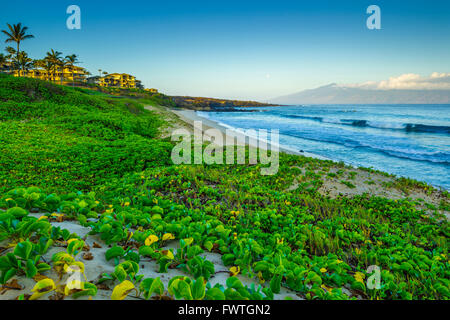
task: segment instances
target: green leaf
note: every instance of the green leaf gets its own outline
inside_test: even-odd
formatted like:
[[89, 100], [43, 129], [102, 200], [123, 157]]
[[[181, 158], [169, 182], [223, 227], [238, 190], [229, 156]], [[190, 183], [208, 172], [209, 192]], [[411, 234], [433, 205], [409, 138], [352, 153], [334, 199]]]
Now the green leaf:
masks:
[[47, 271], [51, 269], [51, 266], [45, 263], [41, 263], [36, 266], [39, 273], [41, 273], [45, 271]]
[[205, 291], [206, 285], [203, 277], [199, 277], [193, 284], [192, 291], [192, 296], [194, 300], [203, 300], [203, 299], [205, 296]]
[[33, 248], [33, 244], [31, 242], [27, 241], [23, 242], [18, 243], [14, 250], [14, 255], [18, 256], [23, 259], [26, 260], [28, 260], [30, 256], [31, 252]]
[[26, 270], [26, 275], [29, 279], [30, 278], [34, 277], [37, 273], [38, 271], [33, 261], [34, 260], [29, 259], [28, 261], [27, 259]]
[[143, 280], [140, 285], [140, 290], [145, 292], [144, 293], [144, 297], [148, 300], [152, 295], [154, 293], [158, 295], [162, 295], [164, 291], [164, 286], [162, 282], [159, 277], [155, 279], [151, 278], [148, 278]]
[[88, 282], [84, 282], [86, 283], [83, 283], [83, 290], [78, 292], [73, 293], [72, 296], [75, 300], [76, 299], [82, 296], [96, 296], [98, 288], [93, 284]]
[[139, 249], [139, 254], [142, 256], [146, 256], [151, 257], [154, 252], [154, 249], [149, 246], [141, 246]]
[[237, 290], [245, 287], [243, 285], [241, 282], [238, 278], [233, 276], [234, 277], [231, 277], [226, 280], [226, 284], [228, 288], [236, 289]]
[[123, 267], [122, 265], [118, 265], [115, 269], [115, 270], [114, 274], [117, 279], [121, 282], [122, 282], [126, 279], [127, 275], [127, 273]]
[[73, 240], [68, 244], [67, 251], [70, 254], [75, 256], [81, 251], [84, 246], [84, 241], [80, 240]]
[[8, 272], [3, 273], [1, 278], [0, 279], [0, 284], [4, 284], [12, 278], [12, 277], [16, 275], [17, 271], [15, 268], [12, 268], [7, 271]]
[[210, 288], [206, 293], [206, 298], [209, 300], [225, 300], [225, 294], [218, 288]]
[[276, 274], [278, 275], [274, 275], [270, 282], [270, 287], [272, 291], [272, 292], [277, 294], [280, 292], [281, 286], [282, 275], [280, 274]]
[[191, 286], [185, 281], [183, 280], [178, 283], [178, 289], [180, 293], [181, 296], [186, 300], [191, 300], [193, 299], [191, 290]]
[[225, 266], [229, 266], [234, 264], [235, 258], [236, 258], [234, 254], [225, 254], [222, 256], [222, 260]]
[[108, 250], [105, 254], [106, 260], [110, 260], [113, 258], [117, 257], [121, 257], [124, 255], [125, 251], [122, 247], [116, 246]]
[[211, 251], [213, 247], [213, 243], [211, 241], [207, 241], [204, 243], [204, 247], [209, 251]]
[[19, 219], [24, 217], [28, 215], [28, 213], [23, 209], [19, 207], [14, 207], [7, 210], [7, 213], [13, 215], [14, 217]]
[[172, 262], [173, 261], [164, 257], [162, 257], [159, 262], [160, 268], [158, 272], [161, 273], [167, 273], [168, 271], [168, 267]]

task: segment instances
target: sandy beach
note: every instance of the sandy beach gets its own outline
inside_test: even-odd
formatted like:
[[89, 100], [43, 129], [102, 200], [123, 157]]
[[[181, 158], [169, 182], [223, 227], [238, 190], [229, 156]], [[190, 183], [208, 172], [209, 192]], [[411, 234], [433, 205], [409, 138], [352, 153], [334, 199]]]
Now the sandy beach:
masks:
[[[215, 121], [199, 116], [196, 111], [187, 109], [181, 110], [174, 110], [168, 109], [180, 118], [183, 122], [187, 123], [190, 127], [194, 127], [194, 121], [201, 121], [202, 123], [204, 133], [209, 129], [217, 129], [221, 131], [224, 136], [223, 141], [226, 141], [227, 129], [229, 134], [231, 132], [234, 134], [239, 135], [243, 135], [242, 131], [239, 131], [228, 128]], [[285, 153], [305, 156], [323, 160], [330, 160], [330, 159], [311, 153], [300, 150], [295, 150], [278, 145], [278, 150]], [[258, 148], [258, 144], [253, 143], [246, 138], [246, 144], [252, 147]], [[267, 145], [268, 148], [273, 150], [274, 146], [269, 143]], [[264, 146], [260, 146], [261, 149], [265, 149]]]

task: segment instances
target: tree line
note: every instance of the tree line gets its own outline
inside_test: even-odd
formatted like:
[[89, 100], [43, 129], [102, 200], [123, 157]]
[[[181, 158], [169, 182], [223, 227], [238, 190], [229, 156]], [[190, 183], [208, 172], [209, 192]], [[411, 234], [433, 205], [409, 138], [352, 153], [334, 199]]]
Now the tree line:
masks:
[[[28, 27], [24, 26], [20, 23], [16, 24], [7, 24], [7, 29], [0, 31], [7, 37], [4, 43], [15, 43], [15, 47], [7, 46], [5, 50], [7, 54], [0, 53], [0, 71], [11, 73], [17, 72], [17, 76], [25, 76], [30, 69], [40, 68], [46, 71], [46, 80], [55, 82], [56, 75], [61, 72], [60, 80], [62, 85], [64, 80], [64, 70], [67, 69], [71, 71], [73, 83], [74, 85], [74, 75], [75, 65], [80, 62], [76, 54], [67, 55], [64, 57], [62, 53], [53, 49], [50, 50], [43, 59], [32, 59], [24, 50], [20, 51], [20, 46], [23, 41], [34, 38], [34, 35], [28, 33]], [[87, 72], [88, 76], [91, 73]]]

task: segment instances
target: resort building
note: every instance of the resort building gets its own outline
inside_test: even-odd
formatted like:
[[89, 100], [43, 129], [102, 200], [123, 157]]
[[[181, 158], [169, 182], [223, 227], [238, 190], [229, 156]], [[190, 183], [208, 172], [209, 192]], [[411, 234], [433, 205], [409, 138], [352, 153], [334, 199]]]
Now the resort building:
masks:
[[[85, 83], [111, 88], [127, 88], [144, 89], [141, 81], [137, 80], [135, 76], [123, 73], [116, 73], [108, 74], [102, 77], [98, 76], [87, 77], [90, 73], [83, 68], [76, 66], [71, 68], [67, 67], [62, 71], [61, 68], [49, 71], [41, 68], [35, 68], [23, 71], [21, 70], [12, 70], [9, 65], [3, 64], [5, 65], [0, 66], [0, 72], [4, 72], [12, 74], [17, 77], [26, 77], [49, 81], [66, 84], [79, 83]], [[155, 89], [145, 89], [146, 90], [153, 93], [157, 93], [159, 91]]]
[[36, 79], [45, 80], [56, 82], [61, 82], [65, 84], [76, 82], [85, 82], [88, 72], [83, 68], [76, 66], [71, 68], [67, 67], [63, 70], [59, 69], [52, 71], [48, 71], [44, 69], [37, 68], [23, 71], [21, 70], [14, 70], [13, 74], [17, 77], [19, 76], [23, 77], [27, 77]]

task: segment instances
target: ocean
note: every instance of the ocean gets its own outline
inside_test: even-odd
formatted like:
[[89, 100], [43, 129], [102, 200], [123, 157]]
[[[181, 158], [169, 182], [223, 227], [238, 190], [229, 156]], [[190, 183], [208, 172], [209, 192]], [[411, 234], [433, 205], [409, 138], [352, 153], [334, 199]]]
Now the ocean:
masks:
[[240, 108], [251, 112], [198, 112], [198, 115], [209, 119], [231, 128], [254, 129], [278, 129], [280, 133], [279, 145], [291, 149], [313, 153], [337, 161], [341, 161], [354, 166], [370, 167], [400, 176], [408, 177], [450, 190], [450, 105], [313, 105], [309, 106], [296, 106]]

